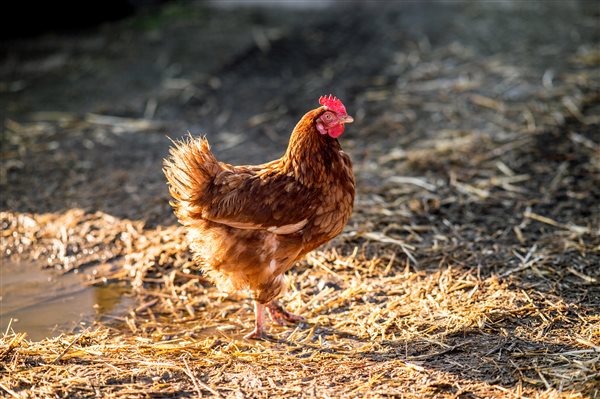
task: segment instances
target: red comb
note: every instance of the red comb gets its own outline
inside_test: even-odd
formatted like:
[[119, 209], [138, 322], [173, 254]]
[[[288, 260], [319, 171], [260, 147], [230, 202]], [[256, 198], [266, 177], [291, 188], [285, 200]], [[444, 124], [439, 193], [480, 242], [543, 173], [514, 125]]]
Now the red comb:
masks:
[[337, 113], [346, 114], [346, 110], [345, 107], [341, 101], [334, 96], [330, 95], [328, 96], [321, 96], [319, 99], [319, 103], [328, 109], [331, 110], [335, 111]]

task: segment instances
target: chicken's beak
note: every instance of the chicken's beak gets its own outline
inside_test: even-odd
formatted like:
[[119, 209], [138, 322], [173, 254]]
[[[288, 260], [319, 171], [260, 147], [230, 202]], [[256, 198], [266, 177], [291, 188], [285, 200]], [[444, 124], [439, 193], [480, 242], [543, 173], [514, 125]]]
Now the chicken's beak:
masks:
[[345, 124], [346, 123], [351, 123], [355, 120], [350, 116], [348, 115], [343, 115], [340, 119], [341, 122]]

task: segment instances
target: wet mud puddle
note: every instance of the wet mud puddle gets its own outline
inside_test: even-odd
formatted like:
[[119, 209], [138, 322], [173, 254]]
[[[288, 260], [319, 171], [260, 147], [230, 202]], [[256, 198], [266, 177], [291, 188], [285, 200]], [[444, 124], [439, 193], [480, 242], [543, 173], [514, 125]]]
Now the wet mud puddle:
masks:
[[129, 295], [125, 287], [115, 284], [109, 284], [101, 286], [88, 286], [86, 275], [73, 273], [59, 274], [55, 270], [43, 269], [37, 265], [24, 263], [16, 263], [2, 259], [0, 265], [0, 334], [6, 332], [9, 327], [16, 332], [24, 332], [28, 334], [28, 338], [35, 341], [87, 327], [97, 320], [109, 321], [118, 319], [134, 306], [134, 299]]

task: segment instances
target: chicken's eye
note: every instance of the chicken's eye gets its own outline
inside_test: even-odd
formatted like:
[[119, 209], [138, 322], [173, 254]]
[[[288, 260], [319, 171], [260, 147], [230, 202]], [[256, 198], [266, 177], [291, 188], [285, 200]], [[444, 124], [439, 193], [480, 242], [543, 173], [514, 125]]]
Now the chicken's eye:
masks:
[[330, 113], [326, 113], [324, 116], [324, 117], [327, 121], [331, 121], [333, 118], [333, 117]]

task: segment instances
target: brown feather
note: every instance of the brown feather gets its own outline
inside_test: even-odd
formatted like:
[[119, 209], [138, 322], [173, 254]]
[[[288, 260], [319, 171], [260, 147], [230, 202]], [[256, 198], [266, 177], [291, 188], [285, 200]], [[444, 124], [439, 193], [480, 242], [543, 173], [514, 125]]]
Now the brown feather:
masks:
[[180, 222], [188, 228], [192, 251], [198, 264], [219, 283], [227, 283], [236, 288], [250, 288], [258, 301], [266, 303], [280, 294], [284, 287], [283, 274], [302, 256], [331, 239], [341, 232], [351, 213], [354, 196], [354, 179], [350, 158], [342, 151], [338, 140], [318, 133], [314, 122], [325, 110], [321, 107], [307, 113], [298, 123], [292, 132], [287, 150], [281, 158], [262, 165], [234, 166], [217, 161], [206, 139], [189, 137], [183, 141], [175, 142], [170, 152], [170, 157], [164, 161], [164, 172], [168, 180], [174, 211]]

